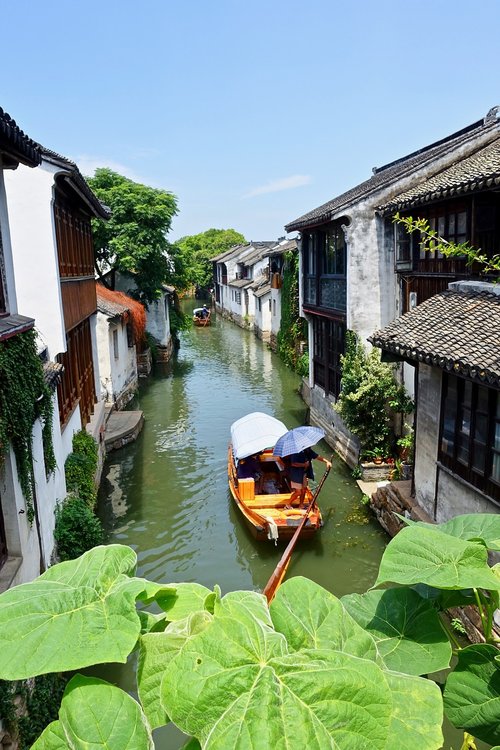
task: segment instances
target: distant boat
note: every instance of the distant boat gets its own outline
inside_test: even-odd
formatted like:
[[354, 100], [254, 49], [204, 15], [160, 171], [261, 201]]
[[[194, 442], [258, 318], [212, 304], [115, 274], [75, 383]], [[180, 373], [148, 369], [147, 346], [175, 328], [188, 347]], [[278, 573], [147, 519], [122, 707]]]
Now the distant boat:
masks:
[[[195, 326], [205, 327], [211, 325], [211, 317], [210, 310], [202, 308], [195, 308], [193, 311], [193, 322]], [[202, 313], [206, 313], [205, 315]]]
[[[273, 448], [277, 440], [289, 430], [283, 423], [266, 413], [254, 412], [238, 420], [231, 427], [231, 440], [228, 450], [228, 475], [230, 491], [251, 532], [256, 539], [261, 540], [287, 541], [291, 539], [306, 514], [308, 506], [313, 498], [311, 490], [307, 487], [302, 494], [291, 490], [286, 472], [283, 459], [273, 455]], [[315, 500], [311, 507], [299, 538], [311, 538], [322, 525], [321, 513]], [[257, 469], [258, 477], [238, 478], [238, 463], [250, 458]]]

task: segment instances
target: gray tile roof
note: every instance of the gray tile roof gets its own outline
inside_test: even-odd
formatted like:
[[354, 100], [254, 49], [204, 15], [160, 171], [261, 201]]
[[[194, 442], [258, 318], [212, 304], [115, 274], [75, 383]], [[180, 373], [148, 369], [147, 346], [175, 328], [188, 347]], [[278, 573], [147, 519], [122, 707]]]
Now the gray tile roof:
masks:
[[271, 291], [271, 286], [270, 282], [266, 280], [263, 284], [261, 280], [261, 283], [253, 288], [254, 295], [258, 298], [262, 297]]
[[465, 158], [460, 160], [450, 168], [446, 169], [412, 188], [406, 191], [379, 207], [380, 212], [389, 213], [408, 209], [426, 203], [447, 198], [490, 188], [497, 188], [500, 184], [500, 133], [498, 139], [494, 142]]
[[125, 305], [117, 301], [113, 301], [103, 297], [100, 293], [100, 285], [96, 283], [97, 303], [97, 310], [110, 318], [122, 317], [130, 309]]
[[251, 261], [247, 260], [255, 255], [256, 260], [263, 257], [264, 253], [276, 244], [275, 242], [266, 242], [251, 242], [234, 246], [227, 251], [216, 256], [210, 259], [213, 262], [223, 262], [241, 257], [241, 261], [248, 265], [256, 261], [252, 259]]
[[252, 279], [235, 279], [233, 280], [229, 280], [228, 282], [228, 286], [229, 286], [237, 288], [243, 288], [248, 287], [252, 285], [253, 281]]
[[330, 221], [336, 216], [338, 217], [351, 206], [361, 200], [366, 198], [394, 182], [428, 165], [456, 149], [472, 143], [480, 136], [486, 135], [490, 132], [494, 135], [498, 130], [498, 124], [496, 116], [498, 108], [494, 107], [485, 118], [441, 140], [386, 165], [380, 168], [376, 168], [372, 177], [324, 204], [293, 221], [285, 226], [287, 232], [298, 230]]
[[61, 378], [64, 371], [63, 365], [59, 363], [50, 361], [43, 364], [43, 371], [44, 379], [47, 385], [53, 390], [56, 388]]
[[500, 287], [497, 294], [472, 288], [468, 291], [449, 289], [425, 301], [381, 330], [377, 331], [368, 339], [373, 345], [411, 362], [421, 362], [500, 388]]
[[273, 246], [270, 251], [265, 253], [265, 257], [272, 257], [281, 255], [288, 251], [294, 251], [298, 249], [298, 243], [295, 238], [288, 240], [282, 241]]
[[34, 141], [25, 134], [19, 127], [13, 118], [0, 107], [0, 153], [4, 153], [6, 166], [16, 166], [20, 162], [33, 168], [41, 163], [41, 153], [39, 144]]
[[81, 195], [96, 217], [104, 219], [109, 219], [111, 215], [110, 209], [103, 204], [93, 192], [80, 172], [78, 167], [75, 162], [55, 152], [40, 145], [41, 152], [44, 159], [68, 171], [70, 173], [66, 178], [77, 192]]
[[8, 315], [0, 318], [0, 341], [6, 340], [20, 333], [24, 332], [33, 328], [35, 322], [34, 319], [24, 316], [15, 314], [17, 315]]

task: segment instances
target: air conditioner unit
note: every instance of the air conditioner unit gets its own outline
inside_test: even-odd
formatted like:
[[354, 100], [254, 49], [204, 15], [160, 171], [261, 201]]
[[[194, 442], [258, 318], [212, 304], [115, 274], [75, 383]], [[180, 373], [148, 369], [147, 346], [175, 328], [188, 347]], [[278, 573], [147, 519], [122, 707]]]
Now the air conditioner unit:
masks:
[[417, 293], [415, 292], [410, 292], [409, 295], [409, 308], [410, 310], [414, 309], [417, 305]]

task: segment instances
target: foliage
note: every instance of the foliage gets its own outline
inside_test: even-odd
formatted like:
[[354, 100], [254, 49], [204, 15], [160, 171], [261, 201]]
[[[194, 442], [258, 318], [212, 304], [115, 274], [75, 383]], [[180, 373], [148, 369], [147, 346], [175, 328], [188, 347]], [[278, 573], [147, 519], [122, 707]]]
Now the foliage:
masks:
[[[283, 583], [270, 607], [259, 593], [238, 591], [221, 596], [217, 586], [213, 592], [198, 584], [157, 584], [135, 577], [136, 554], [120, 544], [94, 548], [77, 560], [55, 565], [33, 582], [9, 590], [0, 596], [0, 678], [12, 680], [59, 670], [72, 671], [105, 662], [123, 662], [138, 645], [138, 702], [104, 681], [76, 675], [66, 688], [58, 719], [48, 726], [33, 747], [37, 750], [60, 750], [61, 746], [82, 750], [97, 736], [100, 744], [115, 748], [152, 748], [151, 731], [171, 721], [193, 738], [188, 747], [209, 750], [254, 747], [265, 750], [284, 745], [293, 749], [336, 747], [340, 750], [436, 750], [442, 746], [443, 707], [449, 720], [488, 743], [498, 743], [500, 722], [498, 654], [492, 629], [493, 613], [499, 604], [500, 574], [488, 565], [488, 551], [500, 547], [500, 516], [473, 514], [438, 526], [412, 522], [386, 546], [376, 585], [398, 585], [339, 598], [300, 576]], [[439, 614], [448, 607], [471, 602], [471, 589], [480, 612], [486, 643], [460, 648], [451, 630], [447, 631]], [[457, 656], [443, 690], [422, 675], [450, 668], [453, 653]]]
[[65, 462], [65, 471], [67, 491], [76, 495], [87, 504], [87, 506], [91, 509], [95, 506], [97, 494], [94, 477], [95, 469], [92, 459], [83, 454], [75, 453], [70, 453]]
[[479, 249], [473, 248], [468, 242], [462, 243], [455, 243], [447, 240], [440, 236], [436, 231], [431, 228], [427, 219], [407, 217], [401, 216], [398, 211], [393, 218], [394, 222], [405, 227], [408, 233], [418, 232], [420, 244], [421, 248], [431, 253], [438, 252], [447, 257], [456, 257], [465, 258], [468, 266], [474, 263], [481, 265], [483, 274], [493, 274], [500, 273], [500, 254], [496, 254], [490, 257]]
[[18, 688], [25, 699], [26, 713], [18, 717], [17, 724], [19, 735], [19, 750], [28, 750], [48, 724], [57, 719], [64, 690], [68, 679], [61, 674], [46, 674], [38, 677], [31, 681], [22, 683]]
[[413, 403], [406, 393], [404, 387], [398, 384], [394, 377], [395, 367], [381, 363], [379, 350], [373, 349], [367, 354], [356, 334], [347, 330], [345, 353], [342, 358], [342, 372], [341, 391], [335, 407], [349, 430], [359, 438], [363, 457], [374, 454], [384, 457], [391, 453], [392, 430], [392, 415], [395, 410], [407, 413], [413, 409]]
[[93, 219], [93, 233], [98, 273], [102, 278], [102, 271], [112, 268], [124, 272], [132, 273], [138, 289], [140, 302], [151, 302], [159, 297], [162, 284], [169, 282], [176, 273], [177, 250], [168, 243], [166, 236], [170, 229], [172, 220], [177, 212], [177, 199], [172, 193], [139, 184], [106, 168], [96, 169], [95, 176], [87, 179], [90, 187], [101, 201], [112, 210], [109, 221]]
[[102, 525], [85, 500], [77, 496], [69, 495], [62, 503], [56, 507], [56, 516], [54, 534], [54, 538], [56, 542], [58, 558], [62, 561], [75, 559], [88, 550], [102, 543], [104, 534]]
[[284, 256], [283, 283], [281, 291], [281, 318], [280, 329], [277, 335], [277, 351], [283, 362], [303, 376], [308, 376], [308, 354], [301, 353], [298, 346], [300, 342], [307, 340], [307, 322], [299, 316], [299, 257], [297, 252], [287, 251]]
[[33, 329], [8, 339], [0, 344], [0, 453], [5, 453], [10, 442], [15, 455], [19, 480], [26, 504], [28, 521], [31, 525], [34, 518], [33, 494], [34, 490], [32, 433], [34, 424], [37, 419], [42, 420], [42, 436], [46, 475], [54, 471], [56, 464], [52, 439], [53, 395], [44, 378], [43, 367], [36, 348], [36, 334]]
[[92, 436], [87, 431], [82, 429], [82, 430], [75, 432], [72, 439], [72, 445], [73, 453], [87, 457], [92, 462], [93, 472], [95, 473], [98, 463], [98, 445]]
[[181, 238], [176, 243], [181, 253], [185, 269], [185, 276], [189, 284], [201, 289], [209, 289], [213, 283], [213, 265], [211, 259], [236, 245], [245, 243], [246, 241], [243, 235], [233, 229], [210, 229], [202, 233]]

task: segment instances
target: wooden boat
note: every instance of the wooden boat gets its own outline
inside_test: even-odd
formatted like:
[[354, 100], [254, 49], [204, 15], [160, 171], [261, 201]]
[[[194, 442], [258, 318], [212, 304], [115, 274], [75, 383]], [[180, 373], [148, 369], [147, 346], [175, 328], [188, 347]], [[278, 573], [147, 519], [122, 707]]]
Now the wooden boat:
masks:
[[[311, 538], [322, 525], [321, 513], [315, 500], [307, 513], [308, 508], [314, 496], [308, 487], [303, 493], [291, 490], [282, 459], [273, 455], [272, 448], [279, 437], [289, 430], [283, 423], [268, 415], [260, 412], [254, 412], [234, 423], [231, 428], [231, 442], [228, 448], [228, 477], [231, 494], [244, 518], [254, 537], [259, 540], [290, 541], [306, 514], [307, 516], [299, 538]], [[255, 478], [238, 478], [237, 461], [253, 455], [258, 461], [260, 477], [256, 485]]]
[[211, 322], [211, 316], [209, 310], [205, 311], [208, 313], [205, 318], [202, 316], [202, 312], [203, 308], [197, 308], [193, 310], [193, 322], [195, 326], [203, 327], [210, 326]]

